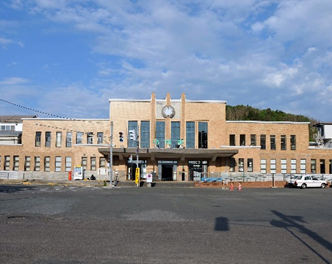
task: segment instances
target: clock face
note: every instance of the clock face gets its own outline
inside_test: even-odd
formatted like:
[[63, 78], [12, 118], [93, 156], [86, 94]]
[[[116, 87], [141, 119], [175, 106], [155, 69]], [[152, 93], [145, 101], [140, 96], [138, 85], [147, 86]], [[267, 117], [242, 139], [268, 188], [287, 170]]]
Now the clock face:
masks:
[[165, 118], [168, 117], [172, 118], [175, 114], [175, 111], [173, 107], [171, 106], [164, 106], [162, 110], [162, 113]]

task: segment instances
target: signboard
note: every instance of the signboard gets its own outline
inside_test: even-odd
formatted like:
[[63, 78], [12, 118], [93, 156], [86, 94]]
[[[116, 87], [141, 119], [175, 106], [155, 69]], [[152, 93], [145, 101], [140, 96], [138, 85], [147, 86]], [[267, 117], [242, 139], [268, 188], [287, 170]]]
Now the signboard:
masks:
[[152, 176], [153, 175], [149, 174], [147, 176], [146, 182], [147, 180], [147, 183], [152, 183]]
[[138, 168], [136, 168], [135, 177], [135, 183], [138, 184], [139, 183], [140, 173], [140, 169]]
[[83, 180], [83, 170], [81, 166], [77, 166], [79, 167], [74, 167], [74, 180]]

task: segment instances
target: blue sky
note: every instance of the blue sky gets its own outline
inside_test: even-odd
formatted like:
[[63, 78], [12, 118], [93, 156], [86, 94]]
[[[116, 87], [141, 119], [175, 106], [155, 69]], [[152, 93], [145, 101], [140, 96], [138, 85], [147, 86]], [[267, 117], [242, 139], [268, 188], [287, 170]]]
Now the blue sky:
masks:
[[[332, 122], [332, 36], [331, 32], [332, 18], [332, 0], [201, 0], [111, 0], [2, 0], [0, 4], [0, 98], [26, 107], [69, 118], [108, 118], [109, 98], [149, 99], [153, 91], [160, 100], [169, 92], [173, 99], [179, 99], [184, 92], [187, 99], [224, 100], [230, 105], [244, 104], [262, 109], [269, 108], [295, 114], [300, 114], [325, 122]], [[36, 113], [0, 101], [0, 115], [31, 114]]]

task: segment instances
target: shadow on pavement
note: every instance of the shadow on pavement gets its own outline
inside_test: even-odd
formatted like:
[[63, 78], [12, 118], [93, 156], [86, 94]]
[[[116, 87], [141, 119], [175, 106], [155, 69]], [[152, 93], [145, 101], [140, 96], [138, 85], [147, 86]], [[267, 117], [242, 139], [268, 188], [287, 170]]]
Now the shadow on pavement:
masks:
[[23, 191], [27, 189], [35, 189], [35, 187], [34, 186], [18, 185], [0, 185], [0, 193], [13, 193]]

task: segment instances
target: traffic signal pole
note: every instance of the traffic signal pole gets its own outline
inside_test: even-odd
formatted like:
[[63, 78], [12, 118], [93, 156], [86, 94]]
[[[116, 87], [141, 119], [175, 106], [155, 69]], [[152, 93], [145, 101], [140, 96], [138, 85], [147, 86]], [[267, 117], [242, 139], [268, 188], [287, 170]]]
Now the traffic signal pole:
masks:
[[109, 160], [110, 166], [110, 186], [112, 186], [113, 176], [113, 121], [111, 121], [111, 128], [109, 129], [111, 129], [110, 133], [111, 131], [110, 146], [110, 156]]

